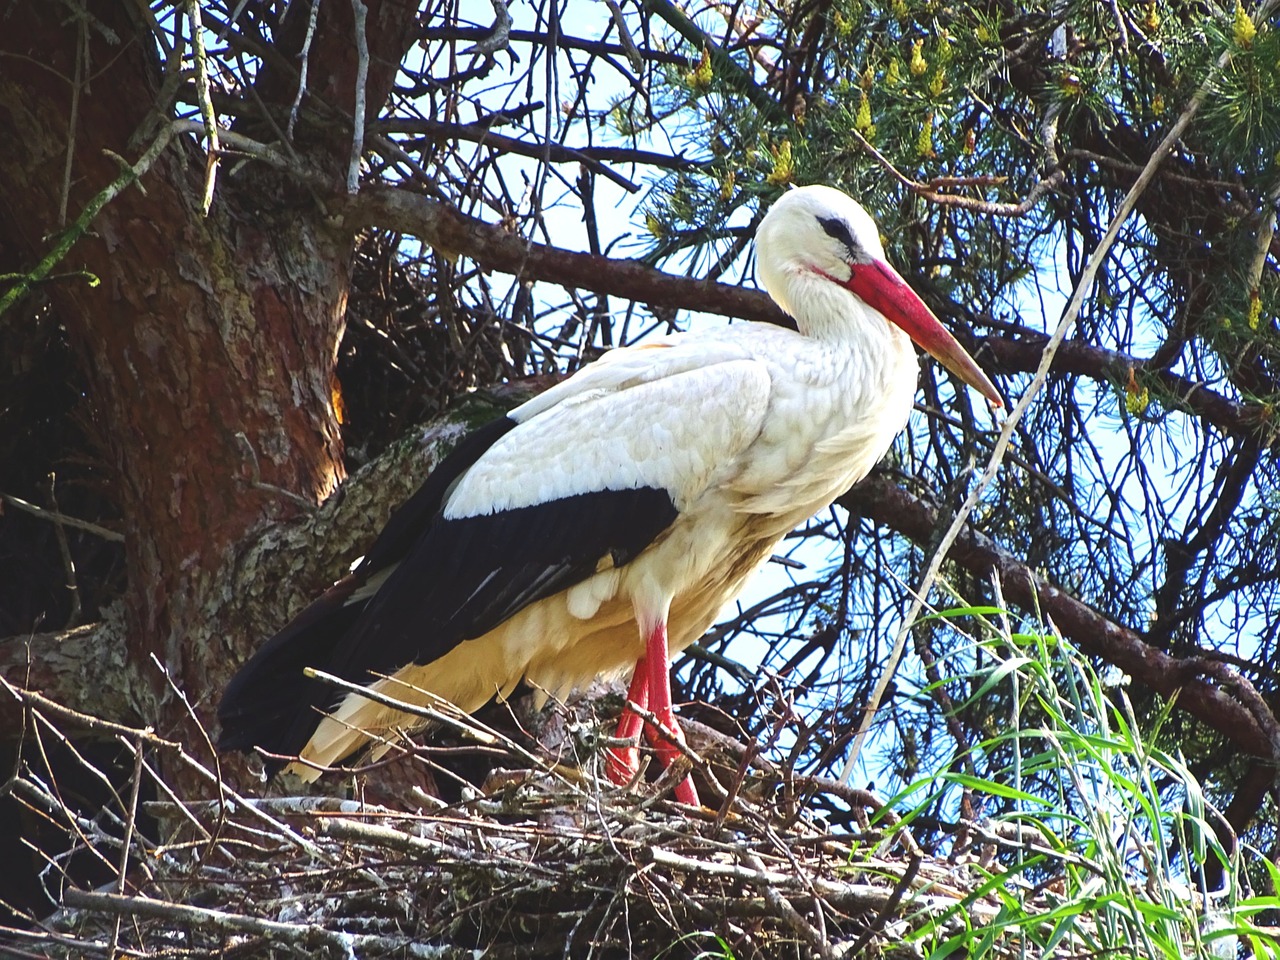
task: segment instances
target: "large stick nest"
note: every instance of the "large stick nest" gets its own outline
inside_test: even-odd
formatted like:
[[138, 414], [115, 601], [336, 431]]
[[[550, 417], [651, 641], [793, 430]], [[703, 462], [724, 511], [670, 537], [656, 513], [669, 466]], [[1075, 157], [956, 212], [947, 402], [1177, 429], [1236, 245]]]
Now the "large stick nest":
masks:
[[[484, 789], [448, 807], [426, 795], [397, 807], [331, 797], [293, 796], [252, 799], [239, 794], [187, 748], [149, 732], [79, 716], [33, 693], [9, 689], [27, 702], [39, 750], [70, 725], [114, 738], [132, 759], [133, 772], [102, 809], [80, 809], [36, 762], [27, 762], [5, 787], [67, 836], [66, 850], [49, 856], [43, 880], [56, 912], [0, 932], [0, 946], [42, 956], [77, 957], [639, 957], [717, 956], [756, 957], [921, 956], [947, 932], [991, 921], [1016, 877], [992, 889], [989, 858], [927, 858], [872, 795], [830, 782], [788, 777], [766, 763], [746, 764], [747, 749], [694, 726], [694, 747], [730, 755], [730, 766], [703, 768], [703, 809], [684, 808], [663, 796], [679, 770], [651, 785], [620, 789], [474, 726], [488, 749], [504, 751], [511, 768], [495, 771]], [[860, 814], [861, 830], [835, 832], [809, 810], [818, 792]], [[181, 797], [155, 773], [164, 769], [206, 786], [200, 798]], [[96, 883], [83, 880], [86, 858], [97, 871]]]

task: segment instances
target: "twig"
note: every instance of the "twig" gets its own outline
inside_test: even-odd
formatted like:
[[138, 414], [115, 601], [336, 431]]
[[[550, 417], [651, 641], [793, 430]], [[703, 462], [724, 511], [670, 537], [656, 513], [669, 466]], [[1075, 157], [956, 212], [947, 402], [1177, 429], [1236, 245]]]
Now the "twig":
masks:
[[[288, 156], [291, 163], [300, 168], [303, 162], [292, 143], [292, 137], [288, 135], [280, 128], [273, 111], [267, 106], [257, 88], [256, 84], [247, 84], [247, 92], [253, 101], [262, 120], [268, 125], [283, 149]], [[235, 53], [236, 61], [242, 76], [248, 76], [243, 52], [238, 50]]]
[[424, 944], [415, 944], [411, 938], [390, 937], [334, 931], [315, 924], [279, 922], [225, 911], [174, 903], [150, 898], [91, 892], [70, 888], [63, 893], [63, 901], [67, 906], [125, 916], [147, 916], [201, 928], [250, 933], [277, 939], [301, 947], [325, 946], [338, 950], [340, 955], [356, 956], [362, 953], [380, 953], [401, 952], [410, 957], [439, 956], [439, 951]]
[[[1145, 165], [1135, 163], [1082, 148], [1072, 148], [1064, 151], [1065, 156], [1072, 159], [1085, 160], [1095, 164], [1126, 172], [1140, 173]], [[1158, 175], [1164, 180], [1200, 189], [1211, 188], [1234, 192], [1240, 190], [1240, 184], [1206, 177], [1193, 177], [1179, 172], [1175, 169], [1159, 171]]]
[[484, 744], [501, 744], [538, 769], [555, 776], [576, 792], [581, 790], [574, 776], [568, 776], [559, 764], [552, 764], [462, 711], [457, 706], [433, 693], [392, 676], [381, 676], [382, 680], [396, 684], [425, 698], [431, 705], [410, 703], [369, 687], [363, 686], [314, 668], [305, 668], [304, 674], [361, 697], [408, 714], [449, 726]]
[[555, 163], [581, 163], [632, 193], [639, 192], [640, 186], [610, 167], [607, 162], [619, 163], [650, 164], [678, 170], [700, 169], [705, 165], [679, 156], [662, 155], [655, 152], [622, 147], [569, 147], [557, 142], [533, 142], [492, 132], [491, 126], [474, 123], [449, 123], [429, 118], [399, 118], [374, 122], [371, 129], [389, 133], [424, 134], [440, 141], [462, 140], [476, 143], [502, 153], [511, 153]]
[[[157, 791], [170, 799], [166, 806], [177, 809], [188, 823], [192, 825], [204, 840], [208, 840], [213, 836], [199, 821], [188, 808], [188, 805], [180, 800], [172, 788], [144, 757], [143, 762], [144, 768], [156, 786]], [[212, 803], [226, 803], [225, 799], [218, 801], [208, 801]], [[149, 801], [153, 803], [164, 803], [164, 801]], [[144, 803], [144, 809], [148, 805]]]
[[113, 542], [124, 542], [125, 538], [123, 534], [89, 521], [80, 520], [57, 511], [40, 507], [21, 498], [0, 492], [0, 500], [28, 513], [54, 523], [79, 529], [92, 533], [101, 538]]
[[890, 896], [862, 935], [844, 955], [849, 956], [862, 956], [874, 937], [880, 934], [887, 922], [891, 918], [901, 902], [903, 896], [911, 887], [919, 870], [922, 860], [921, 856], [918, 852], [910, 860], [907, 869], [898, 880]]
[[[140, 788], [142, 780], [143, 754], [140, 745], [135, 742], [133, 746], [134, 754], [134, 767], [131, 782], [129, 806], [125, 813], [125, 832], [120, 845], [120, 860], [118, 865], [115, 891], [117, 895], [124, 895], [129, 869], [129, 855], [131, 851], [137, 813]], [[113, 955], [118, 948], [122, 917], [117, 917], [113, 929], [110, 947]]]
[[71, 595], [71, 609], [63, 629], [69, 630], [76, 626], [81, 612], [81, 602], [74, 559], [71, 553], [64, 524], [57, 519], [60, 513], [56, 497], [56, 474], [51, 471], [48, 475], [49, 489], [49, 500], [51, 505], [56, 538], [67, 581], [65, 585]]
[[1125, 53], [1129, 53], [1130, 45], [1125, 20], [1125, 15], [1120, 9], [1117, 0], [1108, 0], [1119, 34], [1121, 42], [1121, 48]]
[[644, 59], [629, 31], [622, 11], [617, 0], [605, 0], [618, 32], [619, 40], [633, 69], [639, 74], [643, 72], [644, 66]]
[[[509, 41], [552, 47], [562, 50], [579, 50], [603, 57], [609, 57], [620, 53], [627, 54], [626, 45], [614, 45], [600, 41], [562, 35], [552, 40], [544, 30], [513, 30], [509, 34]], [[425, 44], [433, 41], [452, 42], [470, 39], [483, 40], [488, 34], [487, 29], [483, 28], [443, 25], [428, 27], [421, 32], [419, 40]], [[669, 64], [685, 68], [697, 62], [697, 57], [692, 58], [674, 51], [645, 47], [637, 49], [645, 60], [658, 64]], [[517, 112], [527, 110], [530, 105], [521, 104]], [[535, 104], [539, 109], [543, 104]]]
[[1250, 285], [1251, 311], [1253, 308], [1252, 301], [1257, 301], [1260, 296], [1262, 276], [1276, 229], [1277, 215], [1273, 205], [1263, 215], [1255, 243], [1253, 255], [1246, 275]]
[[204, 190], [202, 197], [202, 209], [205, 216], [209, 214], [215, 189], [220, 150], [218, 125], [211, 99], [206, 54], [204, 45], [199, 0], [187, 0], [187, 16], [191, 32], [192, 50], [196, 74], [196, 94], [206, 133], [207, 147]]
[[424, 695], [428, 698], [428, 704], [414, 704], [389, 695], [371, 687], [355, 683], [322, 670], [308, 667], [303, 670], [305, 676], [322, 681], [346, 692], [416, 717], [445, 724], [468, 734], [483, 743], [492, 744], [501, 738], [466, 714], [446, 699], [394, 677], [385, 676], [381, 679], [394, 681], [405, 688]]
[[[74, 937], [54, 931], [29, 929], [0, 924], [0, 932], [4, 937], [34, 944], [43, 948], [44, 952], [37, 954], [26, 954], [18, 953], [10, 942], [0, 941], [0, 946], [14, 951], [13, 957], [31, 957], [35, 960], [43, 960], [54, 955], [52, 951], [54, 947], [79, 951], [79, 955], [86, 956], [95, 953], [109, 954], [109, 945], [103, 942]], [[68, 956], [77, 955], [68, 952]]]
[[[236, 6], [229, 13], [227, 21], [217, 33], [218, 42], [224, 42], [227, 38], [229, 32], [239, 18], [248, 4], [250, 0], [237, 0]], [[288, 14], [288, 8], [287, 7], [281, 17], [282, 21]], [[319, 0], [314, 0], [312, 6], [318, 5]]]
[[[769, 869], [756, 869], [739, 864], [697, 859], [661, 847], [649, 846], [642, 851], [642, 860], [696, 876], [728, 880], [759, 888], [772, 887], [781, 892], [807, 894], [812, 890], [839, 909], [866, 908], [883, 909], [893, 896], [893, 890], [876, 884], [835, 881], [820, 877], [805, 878]], [[939, 893], [932, 896], [918, 896], [911, 902], [918, 908], [930, 908], [942, 904], [953, 908], [960, 897], [959, 891], [940, 892], [945, 889], [935, 882], [930, 886]], [[975, 903], [969, 906], [974, 915], [989, 918], [996, 916], [996, 907]]]
[[252, 473], [251, 488], [278, 495], [294, 503], [309, 513], [315, 513], [318, 504], [298, 494], [279, 486], [267, 483], [262, 480], [260, 466], [255, 449], [246, 434], [242, 431], [237, 431], [236, 436], [242, 443], [249, 455]]
[[[177, 128], [172, 124], [162, 127], [150, 146], [134, 164], [122, 163], [124, 169], [115, 179], [89, 201], [74, 222], [58, 236], [49, 252], [29, 271], [17, 279], [13, 286], [0, 297], [0, 315], [46, 277], [84, 233], [102, 208], [129, 186], [137, 181], [152, 166], [168, 145]], [[96, 286], [99, 280], [95, 277], [89, 281], [91, 286]]]
[[852, 134], [864, 151], [868, 153], [892, 176], [912, 192], [935, 204], [963, 209], [987, 215], [1014, 218], [1023, 216], [1038, 204], [1045, 194], [1058, 187], [1065, 178], [1065, 172], [1058, 170], [1036, 183], [1023, 201], [1015, 204], [994, 202], [939, 192], [937, 186], [948, 185], [943, 183], [933, 184], [920, 183], [904, 174], [857, 130], [850, 128], [848, 132]]
[[459, 52], [464, 55], [473, 54], [489, 56], [508, 47], [510, 42], [510, 33], [513, 21], [508, 10], [505, 0], [490, 0], [495, 16], [495, 20], [488, 37]]
[[300, 64], [297, 90], [290, 111], [286, 127], [286, 137], [289, 142], [293, 139], [294, 131], [301, 103], [306, 90], [309, 68], [309, 52], [316, 28], [321, 0], [312, 0], [309, 6], [309, 20], [303, 44], [300, 51]]
[[716, 75], [744, 95], [761, 114], [771, 123], [786, 123], [789, 119], [771, 93], [759, 85], [749, 71], [743, 69], [728, 53], [725, 49], [715, 42], [671, 0], [642, 0], [646, 13], [656, 16], [678, 33], [697, 50], [707, 52]]
[[72, 92], [69, 112], [66, 155], [64, 166], [62, 187], [60, 193], [58, 220], [59, 227], [65, 227], [68, 206], [78, 125], [79, 107], [86, 61], [89, 49], [87, 27], [84, 19], [78, 19], [76, 35], [76, 49], [74, 75], [71, 82]]
[[[264, 810], [277, 816], [310, 816], [318, 814], [334, 814], [346, 816], [368, 815], [406, 818], [408, 814], [388, 807], [357, 800], [326, 796], [304, 796], [250, 798], [245, 803], [249, 806]], [[233, 812], [241, 808], [238, 803], [220, 800], [200, 800], [177, 804], [174, 800], [160, 801], [143, 802], [144, 811], [154, 816], [168, 816], [178, 805], [189, 814], [215, 815], [228, 811]]]
[[648, 709], [628, 700], [625, 709], [635, 713], [659, 738], [672, 745], [692, 764], [700, 770], [705, 770], [707, 766], [707, 761], [690, 748], [684, 741], [677, 731], [668, 730], [655, 713]]
[[[178, 804], [187, 817], [226, 817], [229, 837], [211, 848], [201, 841], [154, 848], [116, 812], [133, 819], [135, 810], [172, 818], [174, 803], [138, 803], [143, 755], [192, 764], [180, 744], [169, 744], [143, 728], [124, 738], [135, 757], [133, 793], [94, 820], [81, 816], [25, 773], [11, 779], [8, 790], [51, 814], [89, 855], [110, 852], [106, 885], [93, 891], [77, 888], [63, 869], [64, 855], [50, 860], [61, 908], [41, 934], [0, 928], [0, 954], [23, 948], [81, 956], [169, 956], [180, 930], [182, 955], [258, 954], [273, 948], [301, 956], [451, 958], [471, 955], [445, 934], [460, 917], [472, 928], [486, 927], [493, 956], [507, 956], [529, 929], [509, 920], [526, 912], [539, 929], [538, 948], [518, 956], [576, 955], [584, 934], [603, 947], [694, 923], [740, 938], [745, 952], [783, 938], [800, 942], [806, 957], [856, 956], [850, 925], [830, 926], [832, 910], [850, 915], [860, 931], [868, 920], [879, 930], [869, 944], [916, 935], [951, 918], [990, 924], [1001, 907], [994, 883], [1017, 895], [1028, 895], [1020, 870], [973, 873], [973, 885], [946, 863], [928, 858], [909, 863], [850, 850], [851, 836], [829, 834], [818, 821], [800, 820], [781, 833], [776, 818], [757, 805], [744, 810], [725, 838], [711, 820], [642, 816], [616, 793], [570, 798], [547, 790], [541, 777], [441, 816], [320, 797], [243, 800], [229, 791], [226, 806], [202, 799]], [[297, 847], [274, 815], [310, 817], [311, 849]], [[1060, 945], [1082, 955], [1081, 934], [1068, 931]], [[1053, 897], [1038, 889], [1029, 894], [1048, 907]], [[1076, 919], [1087, 937], [1091, 919]], [[74, 942], [55, 931], [76, 930]], [[132, 877], [146, 878], [134, 892]]]
[[[223, 130], [220, 134], [220, 141], [223, 145], [222, 150], [224, 154], [235, 151], [265, 162], [277, 169], [291, 173], [302, 182], [309, 185], [318, 185], [320, 179], [299, 167], [296, 154], [292, 155], [272, 145], [259, 142], [230, 130]], [[188, 133], [198, 136], [205, 136], [205, 127], [202, 122], [191, 120], [179, 120], [170, 125], [175, 133]]]
[[358, 193], [360, 166], [364, 148], [364, 135], [366, 104], [366, 91], [369, 62], [369, 55], [366, 31], [367, 7], [361, 0], [351, 0], [353, 15], [357, 58], [352, 125], [352, 144], [347, 176], [347, 191], [350, 196]]
[[[160, 660], [156, 653], [152, 652], [149, 657], [165, 679], [169, 687], [185, 707], [188, 716], [199, 733], [213, 762], [214, 784], [218, 792], [217, 802], [222, 805], [226, 804], [225, 782], [223, 778], [219, 756], [205, 727], [198, 716], [185, 692], [174, 680], [168, 669]], [[215, 843], [219, 834], [215, 832], [213, 836], [208, 838], [210, 843]]]
[[[772, 884], [764, 884], [761, 889], [766, 902], [802, 940], [806, 942], [823, 960], [835, 960], [836, 954], [830, 941], [811, 925]], [[749, 853], [743, 857], [745, 863], [754, 870], [763, 875], [766, 869], [757, 855]], [[815, 901], [815, 908], [820, 912], [821, 908]]]
[[[0, 687], [32, 710], [33, 714], [50, 713], [86, 730], [138, 739], [153, 746], [171, 751], [195, 773], [211, 784], [216, 782], [217, 776], [188, 753], [182, 744], [159, 736], [149, 729], [141, 729], [91, 716], [62, 705], [35, 691], [19, 689], [0, 674]], [[322, 861], [327, 858], [321, 849], [287, 825], [270, 816], [267, 812], [254, 807], [236, 791], [224, 783], [227, 797], [276, 830], [278, 835]]]
[[[63, 828], [68, 830], [75, 829], [88, 849], [87, 838], [91, 836], [106, 847], [118, 847], [121, 841], [103, 828], [93, 820], [78, 814], [66, 806], [51, 790], [47, 784], [36, 781], [33, 776], [14, 778], [5, 784], [4, 794], [20, 799], [34, 809], [38, 809], [55, 822], [60, 818], [65, 821]], [[102, 858], [103, 865], [109, 869], [114, 865]]]

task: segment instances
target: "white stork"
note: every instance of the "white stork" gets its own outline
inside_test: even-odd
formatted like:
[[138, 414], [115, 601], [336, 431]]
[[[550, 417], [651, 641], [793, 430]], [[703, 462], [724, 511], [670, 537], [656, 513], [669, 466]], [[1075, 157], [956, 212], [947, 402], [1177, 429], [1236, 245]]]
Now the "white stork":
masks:
[[[653, 714], [669, 735], [644, 731], [665, 764], [678, 753], [669, 679], [670, 658], [700, 637], [784, 536], [868, 473], [907, 422], [918, 378], [912, 339], [997, 406], [1001, 398], [988, 378], [886, 260], [874, 221], [857, 202], [831, 187], [811, 186], [789, 191], [772, 206], [756, 233], [758, 276], [799, 330], [758, 323], [680, 335], [612, 352], [465, 439], [390, 520], [361, 564], [267, 642], [230, 682], [220, 706], [221, 747], [301, 757], [292, 767], [307, 777], [412, 724], [409, 716], [353, 693], [342, 696], [302, 671], [310, 665], [410, 703], [439, 695], [469, 713], [523, 681], [554, 696], [597, 678], [632, 674], [628, 699]], [[637, 770], [638, 752], [633, 748], [611, 751], [606, 769], [623, 783]], [[618, 737], [636, 739], [644, 723], [634, 711], [623, 710]], [[696, 792], [687, 778], [676, 790], [677, 799], [695, 805]]]

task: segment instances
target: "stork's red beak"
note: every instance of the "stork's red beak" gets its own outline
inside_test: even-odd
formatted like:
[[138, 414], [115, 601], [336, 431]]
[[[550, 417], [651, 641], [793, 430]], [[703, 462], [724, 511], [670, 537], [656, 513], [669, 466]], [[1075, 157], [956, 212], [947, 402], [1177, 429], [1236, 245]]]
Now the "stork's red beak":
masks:
[[928, 307], [891, 266], [883, 261], [873, 259], [870, 263], [853, 266], [851, 277], [845, 285], [856, 295], [902, 329], [920, 346], [948, 369], [985, 396], [993, 406], [1004, 406], [996, 388], [977, 364]]

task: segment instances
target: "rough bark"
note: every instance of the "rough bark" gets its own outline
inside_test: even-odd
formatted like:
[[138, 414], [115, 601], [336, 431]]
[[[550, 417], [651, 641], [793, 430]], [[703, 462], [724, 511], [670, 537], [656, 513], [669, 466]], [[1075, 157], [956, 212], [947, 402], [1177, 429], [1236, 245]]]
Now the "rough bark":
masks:
[[[210, 216], [200, 209], [207, 159], [195, 141], [177, 137], [136, 187], [125, 191], [101, 211], [66, 262], [99, 278], [95, 287], [78, 278], [56, 280], [45, 287], [85, 370], [110, 490], [123, 520], [128, 585], [122, 631], [101, 634], [126, 648], [105, 651], [134, 672], [156, 699], [154, 709], [172, 724], [186, 709], [172, 702], [152, 656], [187, 690], [217, 687], [230, 667], [229, 652], [243, 653], [254, 641], [229, 617], [217, 576], [252, 530], [297, 512], [295, 505], [263, 484], [319, 501], [343, 478], [342, 449], [332, 398], [334, 361], [347, 297], [351, 237], [335, 227], [312, 194], [257, 170], [234, 174], [224, 165]], [[61, 227], [62, 204], [72, 217], [120, 172], [116, 155], [132, 160], [146, 148], [156, 115], [169, 111], [161, 90], [164, 70], [133, 4], [92, 2], [79, 22], [61, 5], [26, 1], [8, 7], [0, 45], [0, 127], [11, 132], [0, 139], [0, 236], [8, 259], [28, 264], [38, 260]], [[315, 95], [339, 111], [353, 97], [355, 68], [349, 4], [325, 4], [311, 54], [327, 58]], [[368, 27], [371, 61], [368, 97], [375, 105], [385, 97], [414, 21], [412, 4], [373, 2]], [[341, 182], [351, 133], [334, 126], [298, 139], [303, 164]], [[263, 67], [265, 98], [284, 99], [290, 68], [287, 56]], [[78, 55], [86, 81], [73, 99]], [[64, 185], [61, 171], [70, 151], [70, 177]]]

